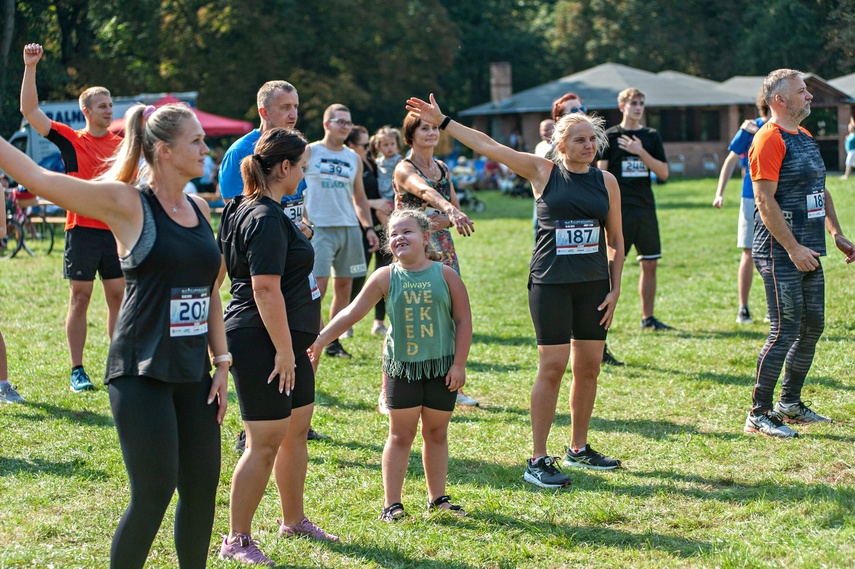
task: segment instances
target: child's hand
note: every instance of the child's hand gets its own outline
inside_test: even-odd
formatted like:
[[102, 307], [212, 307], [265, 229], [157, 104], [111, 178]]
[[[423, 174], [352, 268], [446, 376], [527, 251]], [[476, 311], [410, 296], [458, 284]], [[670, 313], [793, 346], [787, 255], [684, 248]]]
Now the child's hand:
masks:
[[449, 391], [456, 391], [465, 385], [465, 365], [452, 365], [446, 377], [446, 384], [448, 387]]
[[307, 349], [307, 353], [310, 359], [313, 363], [319, 360], [324, 347], [317, 339], [314, 344], [313, 344]]

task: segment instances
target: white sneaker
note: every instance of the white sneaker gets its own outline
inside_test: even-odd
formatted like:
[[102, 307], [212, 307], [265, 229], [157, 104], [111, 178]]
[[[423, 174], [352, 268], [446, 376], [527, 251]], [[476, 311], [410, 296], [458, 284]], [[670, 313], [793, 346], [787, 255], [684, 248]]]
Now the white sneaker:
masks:
[[0, 402], [11, 403], [24, 403], [25, 399], [17, 392], [15, 388], [12, 384], [7, 382], [0, 386]]
[[785, 425], [778, 415], [775, 411], [769, 411], [756, 417], [749, 412], [743, 430], [747, 433], [758, 433], [773, 438], [797, 438], [799, 433]]
[[779, 401], [774, 407], [774, 411], [784, 422], [800, 424], [823, 423], [832, 423], [831, 419], [817, 413], [810, 409], [809, 404], [801, 401], [793, 404], [785, 404]]
[[375, 321], [370, 332], [374, 335], [386, 335], [388, 330], [384, 323], [382, 322]]
[[456, 398], [457, 405], [468, 406], [479, 406], [478, 400], [466, 395], [462, 392], [458, 391]]

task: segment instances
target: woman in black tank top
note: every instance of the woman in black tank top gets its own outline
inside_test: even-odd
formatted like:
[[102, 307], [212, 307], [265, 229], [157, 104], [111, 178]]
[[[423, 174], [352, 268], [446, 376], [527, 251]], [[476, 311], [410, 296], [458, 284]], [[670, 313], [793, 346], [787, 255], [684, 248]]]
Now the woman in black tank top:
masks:
[[[227, 352], [219, 294], [211, 293], [221, 263], [210, 225], [210, 212], [205, 200], [182, 193], [189, 180], [202, 175], [207, 152], [203, 131], [193, 112], [185, 105], [167, 105], [158, 109], [137, 105], [126, 113], [126, 136], [108, 170], [92, 182], [43, 170], [4, 140], [0, 141], [0, 167], [37, 194], [72, 212], [106, 222], [116, 238], [127, 284], [110, 349], [106, 375], [112, 410], [131, 487], [131, 501], [114, 535], [111, 551], [111, 568], [142, 568], [176, 487], [179, 495], [174, 532], [180, 568], [204, 568], [210, 542], [220, 464], [220, 427], [226, 410], [228, 370], [232, 358]], [[141, 153], [146, 160], [142, 182], [137, 173]], [[216, 368], [212, 377], [209, 351]]]
[[590, 448], [587, 439], [607, 330], [611, 324], [619, 294], [624, 258], [619, 187], [614, 176], [591, 167], [599, 148], [607, 144], [602, 119], [579, 113], [565, 115], [556, 123], [552, 139], [555, 149], [552, 161], [499, 144], [487, 135], [459, 124], [443, 114], [432, 95], [429, 103], [415, 97], [407, 100], [407, 109], [427, 123], [438, 126], [475, 151], [506, 166], [532, 183], [540, 228], [532, 259], [529, 283], [529, 304], [537, 335], [539, 366], [531, 398], [533, 450], [524, 475], [525, 480], [540, 487], [555, 488], [566, 486], [571, 482], [555, 465], [557, 459], [546, 454], [546, 441], [554, 418], [561, 380], [570, 361], [573, 379], [570, 396], [571, 434], [564, 465], [613, 470], [621, 461], [606, 457]]

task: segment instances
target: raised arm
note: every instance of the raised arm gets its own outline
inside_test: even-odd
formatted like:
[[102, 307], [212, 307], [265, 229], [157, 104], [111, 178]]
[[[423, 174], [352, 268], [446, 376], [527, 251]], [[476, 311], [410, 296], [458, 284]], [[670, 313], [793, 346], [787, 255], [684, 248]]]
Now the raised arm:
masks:
[[26, 44], [23, 50], [23, 57], [25, 66], [20, 97], [20, 110], [27, 121], [40, 135], [46, 136], [50, 133], [51, 121], [43, 111], [39, 108], [35, 77], [37, 64], [43, 55], [43, 47], [38, 44]]
[[[506, 165], [518, 175], [528, 179], [533, 185], [537, 191], [542, 191], [548, 180], [553, 164], [548, 160], [529, 153], [520, 152], [497, 142], [487, 135], [452, 120], [446, 126], [445, 131], [466, 146], [491, 159]], [[408, 111], [412, 112], [428, 123], [439, 126], [446, 119], [439, 107], [432, 93], [429, 102], [413, 97], [407, 100], [406, 107]]]
[[142, 229], [142, 208], [138, 191], [132, 186], [119, 182], [81, 180], [68, 175], [48, 171], [39, 166], [27, 156], [0, 137], [0, 168], [22, 185], [32, 192], [67, 210], [102, 221], [112, 229], [122, 248], [129, 251], [136, 242]]

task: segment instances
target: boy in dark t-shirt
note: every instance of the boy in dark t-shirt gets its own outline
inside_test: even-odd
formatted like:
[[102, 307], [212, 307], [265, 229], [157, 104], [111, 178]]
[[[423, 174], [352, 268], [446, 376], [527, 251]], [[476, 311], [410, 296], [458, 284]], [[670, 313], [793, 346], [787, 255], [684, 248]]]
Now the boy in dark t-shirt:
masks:
[[656, 288], [656, 270], [661, 251], [658, 223], [651, 183], [651, 172], [660, 180], [666, 180], [669, 173], [668, 165], [661, 138], [656, 130], [641, 125], [645, 102], [645, 95], [636, 88], [627, 88], [618, 95], [619, 108], [623, 114], [622, 123], [607, 130], [610, 145], [598, 156], [598, 168], [611, 172], [618, 180], [621, 196], [623, 233], [626, 253], [635, 244], [641, 266], [640, 287], [642, 314], [641, 328], [655, 331], [673, 329], [654, 317], [654, 304]]

